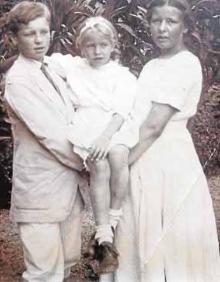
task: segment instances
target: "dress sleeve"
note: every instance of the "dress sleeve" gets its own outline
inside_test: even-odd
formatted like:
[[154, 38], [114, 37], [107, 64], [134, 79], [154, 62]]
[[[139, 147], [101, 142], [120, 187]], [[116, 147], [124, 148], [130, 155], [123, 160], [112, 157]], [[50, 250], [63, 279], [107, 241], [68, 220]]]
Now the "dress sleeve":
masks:
[[198, 97], [200, 96], [202, 85], [202, 73], [201, 66], [197, 58], [190, 59], [192, 58], [186, 58], [185, 62], [178, 62], [178, 61], [171, 65], [166, 69], [164, 67], [164, 72], [159, 76], [158, 81], [154, 88], [150, 94], [151, 101], [164, 104], [167, 104], [175, 108], [180, 111], [182, 111], [186, 103], [186, 101], [189, 97], [189, 95], [195, 95]]
[[60, 53], [53, 53], [48, 59], [49, 66], [61, 77], [66, 79], [66, 77], [71, 68], [71, 63], [72, 65], [74, 61], [74, 57], [73, 56], [68, 54], [69, 55], [63, 55]]
[[82, 166], [80, 158], [73, 152], [71, 143], [66, 139], [67, 131], [67, 124], [60, 122], [59, 118], [55, 117], [53, 108], [48, 105], [39, 95], [35, 90], [35, 88], [28, 85], [24, 78], [16, 77], [18, 78], [13, 78], [13, 81], [8, 80], [6, 83], [5, 96], [4, 96], [6, 105], [13, 114], [15, 114], [18, 119], [23, 122], [30, 132], [35, 136], [36, 140], [54, 156], [59, 162], [68, 167], [73, 169], [80, 170]]
[[137, 81], [135, 76], [125, 69], [123, 69], [122, 73], [115, 79], [119, 81], [116, 84], [115, 91], [114, 96], [115, 94], [115, 99], [114, 108], [115, 112], [119, 114], [125, 119], [127, 119], [128, 115], [131, 111], [133, 106], [136, 92]]

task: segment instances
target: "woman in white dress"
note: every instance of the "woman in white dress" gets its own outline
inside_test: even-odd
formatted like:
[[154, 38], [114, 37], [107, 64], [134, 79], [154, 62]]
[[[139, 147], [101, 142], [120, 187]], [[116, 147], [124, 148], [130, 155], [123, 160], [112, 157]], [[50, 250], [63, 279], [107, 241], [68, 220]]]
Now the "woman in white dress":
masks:
[[130, 196], [124, 206], [124, 217], [117, 229], [117, 246], [120, 253], [119, 269], [112, 275], [103, 275], [100, 281], [130, 282], [220, 282], [220, 260], [215, 218], [211, 199], [206, 179], [194, 147], [193, 142], [186, 126], [188, 119], [195, 114], [202, 87], [202, 71], [198, 58], [189, 51], [184, 43], [184, 39], [191, 30], [188, 19], [189, 6], [185, 0], [153, 0], [149, 9], [150, 25], [153, 40], [160, 52], [159, 57], [152, 60], [144, 66], [138, 82], [139, 91], [138, 112], [141, 122], [139, 143], [131, 150], [130, 157], [131, 168], [130, 173]]

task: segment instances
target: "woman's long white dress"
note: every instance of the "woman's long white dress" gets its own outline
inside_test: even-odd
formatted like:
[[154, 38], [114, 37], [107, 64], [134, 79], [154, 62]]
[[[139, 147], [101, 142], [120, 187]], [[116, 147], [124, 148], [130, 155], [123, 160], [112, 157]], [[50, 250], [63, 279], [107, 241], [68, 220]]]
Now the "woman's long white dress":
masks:
[[102, 276], [101, 281], [128, 282], [220, 282], [220, 260], [215, 218], [211, 199], [206, 179], [201, 166], [190, 135], [186, 127], [188, 119], [195, 114], [201, 91], [202, 79], [201, 67], [198, 59], [188, 51], [183, 51], [170, 58], [158, 58], [151, 61], [144, 67], [139, 79], [139, 111], [142, 115], [141, 119], [146, 118], [149, 111], [149, 101], [168, 104], [178, 109], [165, 128], [162, 134], [157, 140], [140, 158], [131, 168], [130, 175], [130, 187], [129, 196], [124, 206], [124, 217], [119, 226], [117, 232], [116, 244], [120, 254], [120, 265], [114, 276], [108, 275]]

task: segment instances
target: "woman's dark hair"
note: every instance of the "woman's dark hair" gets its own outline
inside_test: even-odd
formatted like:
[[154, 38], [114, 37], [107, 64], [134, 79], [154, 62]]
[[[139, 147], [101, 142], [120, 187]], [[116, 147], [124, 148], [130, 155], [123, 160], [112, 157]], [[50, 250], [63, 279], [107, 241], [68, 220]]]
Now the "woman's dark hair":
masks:
[[181, 11], [183, 15], [183, 18], [184, 24], [188, 31], [188, 33], [192, 33], [190, 32], [194, 31], [195, 27], [193, 19], [191, 12], [190, 6], [187, 0], [152, 0], [149, 5], [148, 8], [148, 19], [150, 22], [152, 14], [154, 8], [156, 7], [169, 6], [174, 7]]
[[[149, 23], [150, 23], [152, 15], [154, 8], [158, 7], [169, 6], [174, 7], [181, 11], [182, 12], [184, 25], [186, 29], [186, 33], [184, 33], [184, 39], [183, 37], [184, 42], [187, 47], [188, 48], [199, 57], [200, 57], [201, 44], [198, 39], [198, 38], [194, 36], [195, 24], [195, 22], [192, 13], [191, 7], [188, 1], [186, 0], [152, 0], [149, 4], [147, 8], [148, 13], [147, 16]], [[155, 51], [156, 53], [157, 55], [157, 51]]]

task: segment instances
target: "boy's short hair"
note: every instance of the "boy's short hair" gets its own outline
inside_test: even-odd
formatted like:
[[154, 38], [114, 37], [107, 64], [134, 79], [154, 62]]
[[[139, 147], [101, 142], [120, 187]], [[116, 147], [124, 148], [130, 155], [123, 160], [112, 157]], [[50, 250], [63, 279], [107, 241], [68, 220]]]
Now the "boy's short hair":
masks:
[[17, 34], [22, 24], [27, 24], [31, 21], [39, 17], [45, 17], [50, 25], [51, 16], [50, 12], [48, 8], [45, 4], [37, 2], [23, 1], [14, 6], [10, 11], [8, 14], [8, 17], [7, 22], [8, 28], [13, 34]]

